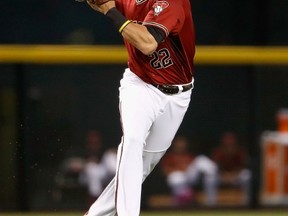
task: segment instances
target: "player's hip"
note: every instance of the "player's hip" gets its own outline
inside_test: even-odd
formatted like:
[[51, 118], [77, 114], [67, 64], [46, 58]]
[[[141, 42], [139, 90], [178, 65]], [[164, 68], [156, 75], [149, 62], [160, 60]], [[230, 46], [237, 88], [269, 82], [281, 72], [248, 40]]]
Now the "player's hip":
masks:
[[148, 83], [144, 81], [134, 73], [128, 68], [126, 68], [122, 78], [120, 82], [120, 89], [126, 86], [137, 86], [139, 87], [148, 86], [157, 92], [160, 92], [165, 95], [172, 96], [180, 95], [180, 94], [184, 96], [186, 95], [190, 96], [193, 88], [194, 88], [194, 77], [191, 82], [185, 84], [173, 85], [161, 85], [154, 83]]

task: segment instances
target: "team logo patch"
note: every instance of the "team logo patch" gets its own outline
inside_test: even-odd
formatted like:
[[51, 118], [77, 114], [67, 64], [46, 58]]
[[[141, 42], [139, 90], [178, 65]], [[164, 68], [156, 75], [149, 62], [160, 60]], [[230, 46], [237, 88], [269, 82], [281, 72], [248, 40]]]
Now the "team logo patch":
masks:
[[154, 10], [154, 15], [157, 16], [165, 9], [169, 6], [169, 3], [166, 1], [156, 1], [153, 6]]
[[148, 0], [135, 0], [137, 5], [141, 4], [147, 1]]

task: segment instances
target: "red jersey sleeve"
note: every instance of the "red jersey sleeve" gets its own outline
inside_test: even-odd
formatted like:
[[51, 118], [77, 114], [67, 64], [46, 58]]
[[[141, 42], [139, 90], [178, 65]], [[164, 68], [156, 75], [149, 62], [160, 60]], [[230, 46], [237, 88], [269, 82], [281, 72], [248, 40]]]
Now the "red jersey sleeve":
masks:
[[153, 6], [145, 18], [143, 25], [149, 25], [157, 27], [163, 30], [167, 36], [170, 34], [177, 33], [181, 30], [185, 19], [184, 7], [182, 1], [176, 0], [167, 0], [165, 1], [159, 1], [155, 2]]

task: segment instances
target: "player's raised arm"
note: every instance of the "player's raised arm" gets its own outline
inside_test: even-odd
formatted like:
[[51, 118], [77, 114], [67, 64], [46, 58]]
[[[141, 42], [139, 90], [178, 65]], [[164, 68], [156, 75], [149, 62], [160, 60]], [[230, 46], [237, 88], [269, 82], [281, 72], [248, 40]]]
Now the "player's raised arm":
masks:
[[156, 49], [158, 45], [157, 41], [156, 40], [148, 30], [145, 26], [134, 23], [132, 23], [132, 22], [128, 25], [120, 32], [125, 39], [131, 44], [143, 53], [143, 54], [148, 55], [152, 54]]
[[95, 10], [100, 12], [112, 19], [116, 27], [126, 41], [127, 41], [143, 53], [143, 54], [148, 55], [152, 54], [156, 49], [160, 41], [162, 41], [165, 35], [161, 30], [158, 30], [152, 27], [148, 27], [135, 23], [128, 19], [119, 12], [115, 6], [115, 1], [108, 1], [103, 4], [97, 4], [97, 0], [91, 1], [93, 0], [87, 0], [88, 4]]

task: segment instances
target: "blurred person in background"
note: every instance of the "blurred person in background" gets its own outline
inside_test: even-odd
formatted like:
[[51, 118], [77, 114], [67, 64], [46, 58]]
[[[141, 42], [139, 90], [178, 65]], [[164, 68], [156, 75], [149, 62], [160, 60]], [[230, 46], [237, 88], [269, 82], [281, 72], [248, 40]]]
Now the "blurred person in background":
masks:
[[87, 186], [89, 198], [89, 205], [91, 205], [99, 196], [107, 185], [112, 179], [115, 176], [117, 160], [117, 148], [115, 147], [108, 149], [103, 153], [102, 148], [102, 138], [100, 133], [96, 130], [92, 130], [87, 133], [87, 160], [79, 179], [81, 184]]
[[102, 138], [100, 132], [96, 130], [91, 130], [87, 132], [86, 139], [86, 161], [84, 166], [79, 177], [80, 184], [87, 186], [88, 194], [88, 204], [91, 205], [99, 196], [102, 191], [103, 191], [105, 179], [107, 175], [107, 172], [105, 166], [101, 163], [102, 151]]
[[103, 182], [106, 176], [106, 172], [104, 166], [100, 164], [102, 153], [102, 140], [101, 135], [99, 131], [94, 129], [90, 129], [85, 135], [85, 148], [78, 149], [76, 148], [66, 150], [67, 157], [60, 163], [59, 171], [55, 177], [55, 182], [57, 189], [55, 193], [54, 199], [60, 201], [63, 197], [64, 189], [82, 188], [81, 186], [87, 187], [88, 195], [88, 202], [89, 204], [95, 201], [95, 200], [103, 190]]
[[106, 185], [112, 180], [115, 175], [116, 171], [117, 161], [117, 148], [115, 147], [108, 149], [104, 152], [101, 162], [101, 163], [104, 167], [106, 171], [105, 184]]
[[105, 168], [106, 167], [101, 164], [97, 158], [92, 158], [91, 156], [86, 162], [80, 176], [79, 180], [81, 184], [87, 186], [88, 194], [88, 204], [91, 205], [99, 196], [103, 190], [106, 177], [107, 177], [107, 173]]
[[185, 205], [190, 204], [195, 201], [193, 187], [199, 184], [203, 185], [204, 190], [206, 195], [205, 205], [209, 206], [213, 206], [216, 204], [217, 186], [217, 167], [215, 163], [210, 159], [206, 156], [202, 155], [197, 156], [192, 153], [189, 149], [189, 143], [188, 139], [184, 136], [177, 136], [173, 141], [171, 147], [161, 161], [161, 167], [165, 176], [167, 177], [167, 183], [170, 188], [176, 205]]
[[212, 159], [217, 163], [219, 171], [218, 175], [218, 181], [219, 186], [224, 185], [222, 186], [229, 185], [240, 186], [244, 193], [243, 204], [249, 204], [250, 190], [251, 173], [249, 169], [247, 169], [248, 160], [248, 156], [247, 152], [238, 142], [238, 138], [236, 134], [232, 132], [224, 132], [221, 136], [219, 146], [214, 149], [212, 155]]
[[97, 158], [97, 160], [100, 160], [102, 156], [103, 152], [102, 151], [102, 138], [100, 132], [97, 130], [89, 130], [86, 135], [86, 155], [84, 155], [88, 158]]

